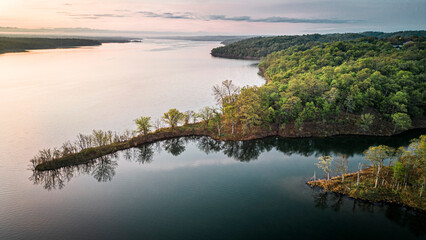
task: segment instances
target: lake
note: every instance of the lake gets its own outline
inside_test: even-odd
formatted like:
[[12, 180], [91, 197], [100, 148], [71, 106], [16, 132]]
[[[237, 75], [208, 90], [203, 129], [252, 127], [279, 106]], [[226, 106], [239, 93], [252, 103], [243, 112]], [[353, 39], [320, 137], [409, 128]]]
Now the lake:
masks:
[[207, 105], [214, 105], [211, 87], [231, 78], [236, 85], [260, 85], [265, 82], [257, 73], [256, 62], [213, 58], [208, 53], [220, 43], [165, 40], [146, 40], [142, 43], [108, 44], [91, 48], [45, 50], [0, 55], [0, 67], [2, 74], [0, 83], [0, 239], [216, 239], [322, 239], [339, 236], [357, 238], [361, 237], [419, 239], [424, 238], [426, 222], [423, 216], [411, 210], [391, 205], [371, 204], [309, 188], [305, 183], [316, 172], [317, 176], [323, 176], [313, 165], [321, 154], [347, 155], [350, 161], [349, 170], [355, 171], [359, 162], [363, 162], [362, 152], [372, 145], [385, 144], [392, 146], [406, 145], [425, 131], [411, 131], [401, 135], [386, 138], [345, 136], [319, 139], [286, 139], [272, 138], [243, 142], [221, 142], [206, 138], [180, 138], [142, 146], [99, 159], [89, 164], [40, 173], [31, 171], [29, 161], [39, 149], [60, 146], [63, 141], [74, 140], [78, 133], [89, 133], [93, 129], [121, 131], [135, 128], [132, 120], [143, 115], [157, 119], [170, 108], [185, 110], [196, 110]]

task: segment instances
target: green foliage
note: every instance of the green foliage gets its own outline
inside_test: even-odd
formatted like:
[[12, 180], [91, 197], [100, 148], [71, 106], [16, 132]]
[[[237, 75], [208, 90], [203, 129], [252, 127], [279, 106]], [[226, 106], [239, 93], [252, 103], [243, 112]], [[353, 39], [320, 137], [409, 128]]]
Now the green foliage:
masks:
[[[276, 115], [281, 117], [281, 122], [287, 122], [299, 118], [299, 123], [318, 120], [331, 121], [340, 115], [342, 109], [347, 113], [361, 114], [365, 110], [373, 110], [380, 119], [391, 120], [392, 114], [399, 113], [406, 114], [411, 117], [423, 117], [426, 106], [426, 60], [426, 39], [419, 37], [410, 38], [385, 39], [365, 38], [354, 41], [319, 44], [303, 48], [299, 47], [292, 47], [282, 51], [269, 54], [260, 64], [266, 78], [272, 81], [267, 87], [275, 86], [277, 98], [269, 98], [266, 107], [273, 107]], [[368, 131], [374, 119], [373, 115], [365, 114], [359, 123], [361, 130]], [[391, 44], [396, 40], [403, 46], [397, 49]], [[406, 129], [407, 121], [397, 121], [405, 124], [398, 125], [402, 129]], [[398, 114], [399, 120], [405, 115]]]
[[366, 132], [371, 129], [370, 128], [374, 121], [374, 115], [368, 113], [366, 114], [362, 114], [360, 119], [358, 123], [359, 127], [363, 130], [362, 131]]
[[364, 158], [370, 162], [373, 166], [383, 166], [386, 159], [390, 159], [394, 156], [395, 152], [395, 149], [384, 145], [378, 145], [380, 146], [375, 146], [371, 147], [367, 150], [364, 153]]
[[[426, 37], [426, 31], [407, 31], [403, 32], [396, 32], [392, 33], [374, 32], [355, 33], [333, 34], [326, 34], [322, 35], [318, 34], [298, 35], [288, 36], [259, 37], [241, 40], [221, 47], [215, 48], [210, 52], [214, 56], [233, 58], [259, 58], [264, 57], [273, 52], [284, 50], [298, 45], [298, 49], [305, 49], [315, 44], [322, 43], [353, 40], [366, 37], [388, 38], [391, 37], [404, 37], [419, 36]], [[338, 55], [334, 61], [340, 63], [344, 60]], [[343, 45], [338, 47], [340, 51], [345, 50]], [[392, 44], [403, 44], [396, 40]]]
[[[301, 131], [305, 122], [318, 122], [332, 124], [338, 122], [344, 125], [353, 124], [355, 117], [350, 115], [360, 115], [360, 119], [357, 124], [362, 131], [366, 132], [370, 131], [375, 119], [390, 122], [393, 118], [395, 127], [404, 130], [411, 126], [411, 118], [423, 117], [426, 106], [426, 51], [426, 40], [422, 37], [413, 37], [405, 38], [401, 37], [378, 39], [372, 37], [362, 38], [352, 41], [329, 42], [341, 35], [323, 35], [315, 36], [307, 35], [300, 38], [294, 35], [290, 38], [297, 42], [301, 39], [323, 39], [325, 43], [320, 43], [292, 46], [282, 51], [270, 53], [259, 66], [270, 83], [261, 87], [245, 87], [241, 91], [228, 80], [213, 88], [215, 98], [221, 106], [225, 123], [232, 125], [232, 134], [237, 124], [241, 124], [243, 131], [253, 126], [290, 123], [294, 121], [296, 130]], [[262, 39], [253, 39], [246, 42], [238, 42], [233, 44], [241, 44]], [[361, 114], [368, 111], [372, 113]]]
[[214, 116], [215, 112], [215, 108], [206, 106], [199, 111], [198, 116], [205, 124], [207, 126], [209, 123], [211, 118]]
[[139, 118], [134, 120], [137, 126], [137, 132], [141, 133], [141, 134], [145, 135], [151, 131], [152, 126], [150, 122], [151, 118], [152, 117], [141, 117]]
[[319, 168], [322, 169], [327, 175], [327, 181], [329, 180], [329, 176], [332, 171], [331, 167], [332, 161], [333, 163], [333, 158], [330, 156], [322, 156], [318, 158], [318, 163], [314, 164]]
[[170, 109], [168, 112], [163, 114], [162, 120], [171, 127], [173, 128], [177, 126], [184, 118], [184, 114], [179, 111], [176, 109]]
[[252, 126], [258, 126], [265, 122], [268, 116], [269, 115], [265, 114], [266, 110], [262, 104], [261, 96], [260, 96], [258, 87], [252, 87], [248, 88], [243, 88], [240, 95], [239, 94], [235, 102], [235, 106], [237, 110], [237, 115], [242, 125], [244, 130], [246, 130]]
[[397, 161], [393, 167], [393, 169], [394, 175], [393, 175], [395, 180], [398, 181], [403, 181], [404, 179], [405, 174], [406, 170], [405, 166], [399, 161]]
[[392, 121], [395, 127], [395, 129], [406, 130], [410, 128], [412, 123], [411, 124], [411, 119], [409, 115], [405, 113], [394, 113], [396, 114], [392, 114]]
[[280, 107], [279, 112], [283, 118], [285, 123], [295, 119], [302, 110], [303, 106], [302, 104], [302, 100], [298, 97], [294, 96], [290, 96], [292, 97], [283, 99], [283, 102]]

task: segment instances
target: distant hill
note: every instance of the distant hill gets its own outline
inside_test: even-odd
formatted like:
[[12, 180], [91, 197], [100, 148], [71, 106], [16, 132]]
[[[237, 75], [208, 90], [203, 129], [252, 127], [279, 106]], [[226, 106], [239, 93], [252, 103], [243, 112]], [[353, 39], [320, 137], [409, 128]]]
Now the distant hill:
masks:
[[315, 44], [339, 41], [346, 41], [353, 40], [365, 37], [385, 38], [398, 36], [401, 37], [406, 37], [415, 36], [426, 37], [426, 31], [401, 31], [392, 33], [376, 32], [350, 33], [320, 34], [297, 35], [291, 36], [258, 37], [257, 37], [234, 42], [230, 43], [225, 46], [214, 48], [211, 52], [211, 56], [219, 57], [241, 59], [259, 59], [273, 52], [284, 50], [296, 45], [307, 44]]

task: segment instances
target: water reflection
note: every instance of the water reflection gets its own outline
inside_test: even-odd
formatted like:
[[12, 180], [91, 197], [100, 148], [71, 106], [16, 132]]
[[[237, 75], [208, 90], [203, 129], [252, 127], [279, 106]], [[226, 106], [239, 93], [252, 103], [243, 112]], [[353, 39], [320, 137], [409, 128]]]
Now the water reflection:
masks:
[[66, 167], [59, 169], [47, 171], [37, 171], [33, 169], [33, 175], [29, 178], [34, 184], [38, 185], [42, 185], [44, 189], [50, 190], [57, 189], [62, 189], [73, 177], [78, 176], [84, 174], [93, 176], [98, 182], [106, 182], [111, 181], [115, 175], [115, 169], [118, 165], [117, 160], [118, 154], [112, 154], [93, 160], [92, 162], [75, 166]]
[[418, 237], [422, 236], [426, 234], [426, 228], [424, 227], [426, 223], [426, 215], [423, 213], [403, 208], [397, 205], [387, 204], [377, 204], [355, 199], [351, 199], [339, 194], [331, 193], [323, 191], [315, 187], [312, 191], [312, 197], [314, 206], [319, 209], [324, 210], [330, 209], [338, 213], [343, 207], [345, 202], [347, 204], [352, 204], [351, 209], [352, 213], [362, 212], [365, 213], [374, 213], [376, 209], [384, 210], [386, 218], [395, 223], [401, 226], [406, 227], [414, 234]]
[[96, 164], [93, 165], [93, 169], [91, 175], [99, 182], [107, 182], [112, 180], [115, 175], [115, 169], [118, 165], [117, 161], [116, 160], [117, 156], [115, 155], [111, 155], [109, 156], [104, 156], [96, 160]]
[[[55, 170], [42, 172], [34, 171], [30, 179], [35, 184], [40, 185], [47, 190], [62, 189], [72, 178], [82, 175], [88, 175], [100, 182], [113, 181], [118, 165], [118, 158], [137, 163], [146, 168], [155, 167], [157, 161], [162, 171], [173, 169], [177, 166], [199, 166], [211, 163], [223, 163], [224, 159], [227, 163], [236, 161], [245, 162], [254, 161], [263, 153], [274, 150], [281, 154], [288, 156], [292, 155], [299, 156], [314, 156], [325, 154], [335, 155], [340, 154], [345, 154], [349, 156], [360, 154], [372, 145], [384, 144], [396, 147], [408, 144], [410, 139], [417, 137], [423, 133], [418, 131], [415, 133], [411, 132], [391, 138], [357, 137], [342, 137], [318, 139], [291, 139], [269, 138], [263, 140], [231, 142], [217, 141], [207, 137], [190, 137], [173, 139], [144, 145], [99, 158], [89, 163]], [[341, 195], [314, 190], [312, 192], [312, 205], [323, 212], [352, 212], [353, 215], [379, 213], [391, 221], [410, 230], [414, 235], [421, 236], [426, 235], [425, 222], [425, 215], [396, 206], [388, 205], [377, 205], [362, 201], [350, 199]], [[216, 156], [210, 159], [198, 159], [194, 162], [188, 162], [183, 159], [162, 163], [158, 155], [162, 151], [169, 154], [168, 159], [172, 159], [181, 154], [187, 149], [191, 149], [195, 147], [206, 154], [223, 154], [225, 159]], [[312, 166], [312, 161], [302, 164], [298, 167]], [[289, 168], [298, 171], [294, 166], [286, 165], [284, 169]], [[308, 176], [296, 176], [302, 181]], [[288, 174], [290, 172], [283, 172], [282, 175]], [[298, 158], [301, 162], [305, 158]]]
[[[156, 154], [164, 150], [174, 156], [178, 156], [186, 150], [186, 145], [194, 142], [198, 149], [207, 154], [221, 152], [226, 156], [242, 162], [247, 162], [258, 159], [261, 154], [275, 149], [285, 155], [290, 156], [294, 154], [305, 156], [333, 155], [344, 154], [348, 156], [352, 156], [356, 154], [360, 154], [372, 145], [376, 145], [383, 144], [395, 147], [400, 146], [407, 145], [411, 139], [418, 137], [420, 134], [424, 134], [425, 130], [416, 130], [392, 137], [358, 137], [354, 136], [346, 137], [315, 138], [295, 139], [283, 139], [275, 137], [260, 140], [246, 141], [218, 141], [208, 137], [186, 137], [171, 139], [155, 143], [147, 144], [134, 148], [123, 151], [122, 154], [125, 159], [142, 164], [148, 164], [153, 161]], [[86, 164], [49, 171], [40, 172], [33, 170], [33, 174], [29, 179], [37, 185], [41, 185], [46, 189], [61, 189], [72, 177], [82, 174], [92, 175], [97, 181], [102, 182], [111, 181], [115, 175], [115, 169], [118, 165], [117, 160], [119, 153], [105, 156]], [[324, 196], [318, 196], [318, 206], [326, 206], [320, 201]]]

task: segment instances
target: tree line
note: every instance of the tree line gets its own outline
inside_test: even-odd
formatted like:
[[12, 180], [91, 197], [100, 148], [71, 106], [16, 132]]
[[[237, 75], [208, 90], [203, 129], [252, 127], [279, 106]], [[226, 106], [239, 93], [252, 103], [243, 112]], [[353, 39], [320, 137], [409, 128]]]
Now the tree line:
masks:
[[271, 53], [284, 50], [297, 45], [301, 45], [305, 44], [312, 45], [323, 43], [354, 40], [366, 37], [384, 38], [405, 37], [419, 36], [420, 37], [426, 37], [426, 31], [400, 31], [391, 33], [375, 32], [351, 33], [319, 34], [313, 34], [301, 35], [285, 36], [259, 37], [242, 40], [212, 49], [211, 53], [213, 56], [233, 58], [257, 58], [259, 59], [266, 56]]

